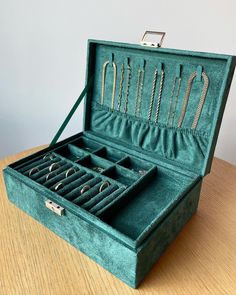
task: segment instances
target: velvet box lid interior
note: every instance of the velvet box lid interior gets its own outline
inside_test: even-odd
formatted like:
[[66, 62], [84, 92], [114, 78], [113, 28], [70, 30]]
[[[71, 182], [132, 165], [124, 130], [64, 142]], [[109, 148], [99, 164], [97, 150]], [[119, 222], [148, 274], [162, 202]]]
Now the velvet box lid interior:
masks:
[[[198, 175], [204, 175], [210, 171], [211, 164], [222, 117], [234, 70], [235, 60], [233, 56], [226, 55], [159, 48], [151, 48], [138, 45], [92, 40], [88, 41], [87, 82], [93, 75], [93, 83], [87, 95], [85, 106], [86, 110], [85, 117], [85, 131], [93, 133], [108, 141], [123, 145], [132, 150], [136, 150], [177, 167]], [[162, 69], [164, 74], [158, 122], [155, 122], [155, 109], [157, 105], [158, 88], [160, 84], [160, 79], [157, 75], [156, 93], [154, 98], [152, 115], [148, 119], [155, 68], [160, 73]], [[204, 86], [203, 71], [207, 75], [209, 82], [206, 96], [196, 128], [192, 128], [193, 123]], [[181, 82], [174, 113], [171, 124], [168, 121], [173, 88], [175, 78], [180, 78]], [[190, 75], [196, 71], [196, 76], [193, 81], [181, 128], [178, 124], [181, 113]], [[144, 74], [141, 103], [138, 117], [136, 107], [138, 80], [138, 73], [140, 69]], [[112, 102], [112, 96], [114, 76], [114, 64], [116, 68], [116, 77], [115, 100]], [[130, 67], [130, 80], [128, 92], [128, 104], [126, 100], [127, 82], [127, 67]], [[122, 78], [121, 67], [123, 67], [123, 93], [119, 105], [120, 85]], [[103, 88], [103, 69], [106, 62], [105, 81]], [[102, 91], [104, 97], [101, 105]]]

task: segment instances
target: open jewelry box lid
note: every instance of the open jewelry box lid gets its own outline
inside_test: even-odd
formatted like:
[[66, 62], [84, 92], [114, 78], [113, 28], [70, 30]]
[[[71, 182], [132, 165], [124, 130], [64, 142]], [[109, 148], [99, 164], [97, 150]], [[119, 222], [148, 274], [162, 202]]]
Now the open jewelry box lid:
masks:
[[[149, 47], [139, 45], [93, 40], [88, 40], [87, 72], [87, 83], [92, 77], [93, 81], [87, 94], [85, 102], [85, 110], [84, 130], [96, 134], [112, 145], [113, 142], [125, 145], [131, 149], [136, 149], [153, 157], [173, 164], [200, 175], [206, 175], [210, 169], [224, 109], [231, 83], [235, 66], [235, 57], [228, 55]], [[151, 115], [149, 115], [155, 70], [157, 70], [156, 85]], [[184, 102], [188, 87], [190, 91], [188, 102], [184, 113]], [[204, 96], [206, 90], [205, 100], [201, 98], [204, 102], [201, 111], [199, 111], [200, 97]], [[158, 97], [162, 91], [158, 110]], [[199, 112], [199, 117], [196, 125], [196, 117]], [[158, 111], [158, 120], [155, 119]], [[192, 80], [189, 80], [193, 73]], [[163, 78], [161, 75], [163, 69]]]

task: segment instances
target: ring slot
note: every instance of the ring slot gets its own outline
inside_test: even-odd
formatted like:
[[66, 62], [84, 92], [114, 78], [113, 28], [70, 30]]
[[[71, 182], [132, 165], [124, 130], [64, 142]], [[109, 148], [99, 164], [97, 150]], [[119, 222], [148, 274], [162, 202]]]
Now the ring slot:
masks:
[[118, 189], [118, 185], [111, 185], [105, 189], [101, 192], [96, 195], [96, 196], [92, 198], [81, 206], [82, 208], [86, 210], [90, 210], [93, 206], [99, 202], [107, 196], [114, 192], [114, 191]]
[[68, 178], [63, 182], [65, 186], [61, 191], [60, 194], [63, 196], [69, 192], [74, 188], [77, 187], [83, 183], [89, 180], [94, 177], [92, 174], [85, 174], [85, 175], [70, 182], [65, 181], [68, 179]]
[[49, 165], [55, 162], [59, 162], [62, 160], [59, 158], [52, 160], [46, 162], [42, 160], [41, 164], [37, 164], [37, 162], [34, 162], [29, 165], [26, 166], [28, 167], [25, 167], [18, 171], [25, 175], [27, 175], [32, 168], [36, 167], [40, 170], [44, 169], [46, 167], [51, 166]]
[[64, 185], [62, 182], [57, 183], [54, 187], [53, 190], [56, 191], [63, 189]]
[[50, 179], [51, 179], [57, 175], [56, 172], [52, 171], [54, 172], [50, 172], [45, 176], [45, 180], [48, 181]]
[[[51, 188], [55, 183], [60, 181], [64, 179], [65, 178], [64, 171], [63, 171], [54, 178], [46, 182], [45, 183], [44, 185], [49, 188]], [[79, 170], [76, 174], [78, 178], [84, 175], [85, 173], [85, 172], [80, 170], [80, 172]]]
[[100, 187], [99, 190], [100, 193], [110, 186], [110, 183], [108, 181], [104, 181], [104, 183], [103, 181]]
[[43, 160], [47, 161], [50, 160], [54, 160], [55, 156], [54, 154], [49, 152], [50, 153], [46, 153], [43, 157]]
[[65, 178], [67, 178], [77, 172], [77, 170], [73, 167], [69, 168], [65, 173]]
[[[33, 177], [30, 177], [34, 180], [38, 182], [38, 179], [42, 178], [40, 177], [44, 177], [50, 172], [55, 172], [55, 170], [53, 171], [49, 171], [48, 167], [46, 167], [42, 169], [38, 172], [31, 176]], [[64, 161], [60, 161], [60, 165], [63, 166], [61, 165], [65, 165], [66, 162]]]
[[[38, 170], [38, 172], [33, 174], [34, 175], [29, 176], [32, 177], [30, 178], [36, 181], [38, 179], [44, 175], [48, 173], [48, 169], [46, 168], [45, 168], [41, 170]], [[33, 167], [32, 169], [34, 169]]]
[[24, 174], [27, 170], [29, 170], [34, 167], [36, 166], [41, 167], [41, 165], [48, 163], [49, 164], [60, 160], [60, 158], [55, 156], [56, 157], [52, 160], [46, 161], [45, 160], [41, 158], [35, 161], [35, 160], [30, 161], [30, 163], [28, 164], [26, 163], [18, 169], [19, 172]]
[[[76, 204], [77, 205], [81, 206], [81, 204], [83, 204], [88, 201], [99, 193], [99, 189], [101, 184], [101, 178], [100, 180], [97, 184], [92, 187], [91, 188], [90, 190], [81, 195], [80, 191], [79, 190], [79, 194], [72, 202]], [[80, 190], [82, 188], [81, 186]]]
[[54, 171], [60, 168], [60, 164], [57, 162], [55, 162], [51, 164], [48, 169], [50, 173], [51, 172]]
[[[71, 164], [69, 164], [65, 162], [66, 163], [62, 165], [56, 172], [57, 175], [55, 177], [59, 175], [71, 167], [72, 167]], [[37, 179], [37, 182], [42, 184], [46, 182], [50, 180], [49, 179], [46, 181], [46, 178], [45, 178], [48, 173], [49, 173], [48, 169], [46, 170], [47, 172], [47, 174], [42, 176], [41, 177]], [[52, 179], [51, 177], [50, 181]]]
[[91, 189], [92, 188], [88, 185], [84, 185], [81, 190], [80, 193], [83, 194], [87, 191]]
[[24, 163], [18, 166], [17, 171], [19, 171], [19, 172], [24, 174], [26, 171], [34, 167], [35, 166], [42, 164], [44, 161], [42, 159], [34, 160], [34, 159], [30, 161], [26, 161], [26, 163]]
[[34, 175], [40, 172], [39, 168], [37, 166], [32, 168], [29, 170], [28, 176], [32, 178], [33, 176]]
[[101, 214], [104, 210], [104, 208], [108, 209], [107, 208], [111, 202], [117, 198], [120, 194], [124, 192], [125, 188], [123, 187], [122, 187], [118, 189], [111, 194], [110, 194], [90, 209], [90, 213], [91, 213], [97, 216]]
[[20, 172], [27, 176], [29, 175], [30, 170], [34, 168], [35, 167], [37, 167], [39, 171], [43, 170], [45, 168], [49, 168], [50, 166], [51, 165], [55, 163], [56, 164], [61, 162], [62, 160], [58, 158], [59, 159], [53, 160], [51, 160], [45, 163], [44, 161], [43, 163], [39, 165], [35, 165], [35, 163], [33, 163], [32, 168], [28, 169], [24, 172]]
[[88, 185], [92, 188], [98, 183], [101, 181], [101, 178], [97, 177], [92, 179], [91, 179], [82, 184], [80, 186], [73, 189], [63, 197], [67, 198], [65, 199], [71, 200], [75, 199], [78, 194], [80, 194], [81, 188], [82, 190], [83, 185]]

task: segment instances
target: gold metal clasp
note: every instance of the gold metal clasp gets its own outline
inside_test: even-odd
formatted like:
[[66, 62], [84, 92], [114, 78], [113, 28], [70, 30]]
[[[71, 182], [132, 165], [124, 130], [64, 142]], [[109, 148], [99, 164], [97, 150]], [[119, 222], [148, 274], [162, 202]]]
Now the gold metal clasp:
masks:
[[57, 214], [61, 216], [64, 214], [64, 210], [65, 210], [64, 208], [48, 199], [48, 200], [45, 201], [45, 206], [52, 211]]
[[[166, 33], [165, 32], [149, 31], [145, 31], [145, 32], [140, 42], [141, 45], [144, 46], [155, 47], [157, 48], [162, 46], [163, 40], [165, 36]], [[147, 38], [145, 38], [149, 35], [160, 35], [161, 37], [159, 43], [157, 42], [147, 41]]]

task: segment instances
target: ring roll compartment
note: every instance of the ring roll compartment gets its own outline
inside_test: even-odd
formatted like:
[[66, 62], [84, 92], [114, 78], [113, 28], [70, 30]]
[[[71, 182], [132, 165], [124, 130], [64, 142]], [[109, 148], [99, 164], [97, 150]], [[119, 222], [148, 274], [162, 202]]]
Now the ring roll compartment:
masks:
[[97, 194], [90, 199], [86, 202], [81, 205], [82, 208], [86, 210], [89, 210], [91, 208], [106, 197], [107, 196], [111, 194], [119, 188], [118, 185], [114, 184], [112, 184], [109, 186], [101, 192], [98, 191]]
[[[17, 166], [16, 170], [20, 172], [21, 173], [23, 173], [30, 169], [46, 163], [51, 164], [49, 163], [53, 163], [56, 160], [58, 160], [58, 156], [57, 158], [53, 153], [46, 153], [41, 156], [34, 159], [29, 160], [24, 163], [24, 162], [21, 164]], [[51, 159], [47, 157], [47, 158], [44, 157], [48, 155], [52, 156], [51, 157]]]
[[101, 186], [102, 181], [100, 180], [99, 182], [89, 189], [89, 190], [82, 194], [80, 193], [74, 200], [73, 198], [73, 203], [74, 203], [79, 206], [80, 206], [84, 203], [88, 201], [92, 198], [98, 194], [100, 186]]
[[[57, 177], [58, 182], [59, 180], [64, 178], [64, 174], [67, 170], [71, 168], [73, 166], [70, 164], [65, 162], [65, 164], [63, 161], [63, 165], [59, 168], [56, 170], [52, 172], [54, 172], [54, 176], [50, 178], [47, 180], [46, 178], [47, 174], [45, 174], [39, 178], [37, 180], [38, 183], [44, 184], [49, 181], [55, 181], [53, 180]], [[49, 173], [49, 169], [47, 172]]]
[[[51, 164], [56, 163], [58, 163], [62, 160], [58, 157], [55, 158], [55, 159], [47, 161], [43, 160], [43, 162], [40, 162], [42, 163], [35, 165], [37, 164], [33, 163], [19, 170], [22, 173], [27, 176], [28, 176], [31, 169], [36, 168], [39, 170], [39, 171], [44, 169], [45, 168], [49, 168]], [[36, 174], [35, 172], [34, 174]]]
[[[57, 161], [55, 161], [55, 162], [44, 167], [45, 168], [39, 167], [39, 171], [30, 176], [29, 177], [34, 180], [38, 182], [41, 177], [45, 177], [49, 172], [56, 172], [56, 174], [58, 170], [66, 164], [66, 162], [60, 159]], [[56, 164], [55, 167], [55, 169], [51, 171], [50, 170], [51, 165], [55, 164], [54, 163]]]
[[[49, 181], [49, 183], [45, 183], [47, 184], [45, 185], [51, 189], [53, 189], [54, 185], [57, 184], [59, 182], [62, 182], [64, 186], [76, 180], [81, 178], [82, 176], [86, 175], [86, 172], [82, 170], [78, 170], [77, 172], [67, 178], [65, 178], [65, 177], [65, 173], [63, 173], [64, 175], [62, 175], [60, 176], [64, 178], [62, 178], [58, 181], [58, 180], [55, 179], [54, 181], [52, 185]], [[55, 180], [56, 180], [56, 184], [55, 181]]]
[[67, 193], [76, 188], [82, 184], [83, 184], [89, 180], [94, 178], [94, 177], [91, 173], [87, 173], [78, 178], [78, 176], [76, 177], [76, 172], [73, 176], [75, 175], [75, 179], [69, 179], [69, 177], [64, 181], [62, 182], [64, 186], [63, 188], [58, 191], [59, 194], [63, 196]]
[[96, 204], [89, 210], [89, 212], [97, 216], [99, 216], [102, 212], [106, 210], [106, 206], [107, 206], [121, 194], [125, 189], [124, 187], [121, 187], [119, 188], [110, 194], [109, 194], [106, 196]]
[[64, 195], [65, 198], [69, 200], [73, 200], [74, 204], [75, 203], [77, 202], [75, 201], [77, 198], [79, 199], [85, 195], [86, 194], [81, 195], [81, 191], [84, 186], [87, 185], [91, 187], [91, 189], [89, 191], [99, 183], [103, 180], [99, 177], [94, 177], [96, 178], [93, 178], [80, 185], [73, 189], [69, 192]]
[[[63, 181], [65, 178], [65, 172], [67, 171], [62, 171], [61, 173], [54, 177], [55, 178], [50, 179], [44, 183], [44, 186], [51, 189], [53, 188], [53, 186], [59, 182]], [[76, 176], [79, 177], [83, 176], [86, 173], [83, 171], [78, 171]]]

